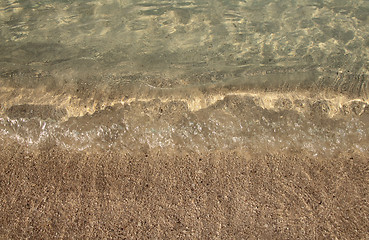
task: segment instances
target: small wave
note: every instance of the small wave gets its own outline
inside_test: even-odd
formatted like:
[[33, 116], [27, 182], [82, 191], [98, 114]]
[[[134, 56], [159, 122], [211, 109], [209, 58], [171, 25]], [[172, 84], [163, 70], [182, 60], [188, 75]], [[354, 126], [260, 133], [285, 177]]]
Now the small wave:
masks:
[[[52, 107], [48, 105], [16, 105], [9, 107], [1, 121], [1, 137], [15, 139], [33, 146], [50, 139], [62, 147], [80, 150], [85, 149], [106, 149], [113, 148], [133, 151], [145, 146], [152, 148], [177, 148], [204, 151], [211, 149], [232, 149], [239, 148], [256, 152], [271, 151], [302, 150], [314, 155], [332, 155], [342, 151], [358, 151], [363, 153], [368, 150], [369, 103], [359, 99], [349, 99], [343, 95], [309, 96], [305, 93], [290, 92], [286, 93], [244, 92], [229, 92], [224, 94], [195, 96], [187, 98], [172, 97], [135, 99], [99, 103], [101, 107], [88, 111], [86, 106], [74, 105], [65, 106], [63, 101]], [[94, 106], [98, 105], [95, 101]]]

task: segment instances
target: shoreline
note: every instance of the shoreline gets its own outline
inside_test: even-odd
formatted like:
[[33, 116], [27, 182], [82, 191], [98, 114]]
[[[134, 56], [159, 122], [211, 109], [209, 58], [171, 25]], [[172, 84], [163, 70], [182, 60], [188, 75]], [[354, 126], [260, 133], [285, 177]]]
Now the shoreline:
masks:
[[[157, 147], [176, 149], [196, 150], [200, 152], [208, 150], [225, 150], [242, 148], [247, 151], [259, 153], [292, 150], [308, 151], [310, 155], [332, 157], [342, 152], [351, 150], [365, 153], [368, 149], [369, 106], [367, 101], [347, 98], [341, 95], [300, 95], [296, 92], [287, 94], [280, 92], [272, 93], [234, 92], [227, 95], [217, 95], [201, 98], [206, 107], [195, 110], [200, 104], [191, 106], [190, 102], [176, 99], [172, 100], [158, 99], [135, 100], [131, 102], [101, 105], [101, 109], [94, 109], [93, 113], [80, 112], [75, 116], [69, 116], [69, 109], [58, 106], [48, 105], [47, 101], [35, 103], [31, 102], [26, 104], [28, 97], [18, 96], [23, 101], [3, 108], [0, 118], [0, 141], [16, 141], [36, 148], [44, 142], [54, 142], [59, 146], [74, 150], [95, 150], [104, 151], [109, 148], [118, 151], [140, 151], [141, 146], [147, 146], [151, 149]], [[80, 108], [71, 105], [70, 109], [84, 109], [87, 105]], [[188, 97], [188, 101], [197, 101]]]
[[255, 154], [240, 150], [211, 151], [200, 153], [187, 151], [170, 152], [164, 149], [145, 149], [133, 152], [108, 151], [90, 154], [86, 152], [66, 150], [51, 144], [45, 144], [32, 151], [20, 143], [0, 143], [0, 178], [1, 188], [0, 238], [17, 239], [28, 237], [49, 239], [60, 238], [110, 238], [114, 239], [147, 238], [221, 239], [262, 238], [318, 239], [322, 238], [361, 239], [367, 238], [369, 206], [367, 199], [369, 180], [369, 160], [366, 156], [353, 153], [346, 153], [332, 158], [312, 158], [301, 152], [292, 152], [269, 154]]
[[[65, 122], [72, 118], [82, 117], [86, 115], [92, 115], [100, 111], [120, 105], [130, 105], [140, 103], [153, 103], [170, 104], [171, 102], [184, 104], [189, 112], [195, 112], [207, 109], [228, 98], [237, 97], [254, 99], [256, 104], [264, 109], [277, 111], [286, 110], [293, 110], [300, 113], [305, 113], [310, 110], [300, 106], [297, 102], [305, 102], [311, 105], [315, 103], [325, 101], [330, 105], [329, 116], [331, 118], [337, 115], [350, 114], [361, 115], [365, 108], [369, 103], [368, 96], [365, 94], [359, 95], [342, 91], [333, 91], [328, 88], [297, 89], [268, 89], [268, 87], [251, 88], [234, 85], [224, 86], [213, 84], [201, 87], [197, 86], [180, 88], [167, 89], [163, 88], [153, 89], [146, 87], [139, 86], [135, 88], [131, 86], [126, 89], [120, 91], [103, 93], [105, 86], [100, 93], [96, 85], [94, 90], [87, 91], [81, 96], [75, 93], [79, 93], [78, 89], [74, 89], [74, 93], [68, 92], [63, 88], [51, 91], [44, 87], [34, 88], [4, 87], [0, 87], [0, 114], [5, 115], [12, 115], [12, 111], [17, 113], [19, 107], [34, 109], [35, 113], [27, 117], [39, 117], [43, 119], [49, 118], [58, 121]], [[359, 113], [351, 107], [352, 103], [358, 105], [362, 105]], [[286, 100], [290, 105], [284, 106], [279, 103]], [[29, 112], [26, 108], [23, 112]], [[19, 114], [16, 116], [25, 117]]]

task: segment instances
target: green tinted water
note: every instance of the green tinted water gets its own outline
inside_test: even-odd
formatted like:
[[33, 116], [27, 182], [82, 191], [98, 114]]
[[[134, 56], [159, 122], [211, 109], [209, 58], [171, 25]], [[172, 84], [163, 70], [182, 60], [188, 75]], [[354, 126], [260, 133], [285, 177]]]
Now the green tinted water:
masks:
[[369, 2], [364, 0], [350, 1], [297, 0], [203, 1], [130, 1], [126, 0], [82, 1], [7, 1], [0, 2], [0, 73], [1, 135], [4, 140], [9, 137], [30, 143], [39, 143], [50, 137], [62, 145], [83, 148], [94, 146], [134, 149], [137, 144], [166, 147], [187, 147], [199, 149], [236, 148], [289, 149], [294, 148], [316, 152], [334, 152], [340, 149], [367, 151], [367, 124], [368, 104]]

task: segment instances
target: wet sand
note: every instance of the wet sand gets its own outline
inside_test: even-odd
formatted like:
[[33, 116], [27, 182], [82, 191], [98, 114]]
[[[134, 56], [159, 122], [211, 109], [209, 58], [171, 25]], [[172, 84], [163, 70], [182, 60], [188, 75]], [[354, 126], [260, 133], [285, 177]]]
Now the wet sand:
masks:
[[369, 163], [369, 13], [369, 2], [365, 0], [287, 1], [274, 0], [222, 1], [187, 0], [173, 1], [152, 0], [148, 1], [77, 0], [71, 1], [21, 1], [5, 0], [0, 3], [0, 239], [369, 239]]
[[50, 143], [46, 143], [33, 150], [14, 142], [0, 144], [0, 238], [7, 239], [227, 239], [369, 239], [369, 205], [368, 201], [369, 183], [369, 161], [367, 157], [350, 152], [329, 158], [311, 158], [302, 152], [291, 152], [257, 155], [244, 151], [212, 151], [200, 153], [159, 149], [142, 149], [133, 153], [108, 151], [97, 153], [79, 152], [62, 149]]

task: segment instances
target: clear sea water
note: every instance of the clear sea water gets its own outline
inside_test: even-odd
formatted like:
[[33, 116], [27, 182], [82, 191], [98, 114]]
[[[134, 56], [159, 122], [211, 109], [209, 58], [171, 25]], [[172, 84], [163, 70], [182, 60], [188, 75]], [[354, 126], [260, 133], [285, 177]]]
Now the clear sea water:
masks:
[[311, 155], [336, 154], [347, 151], [366, 153], [369, 147], [369, 88], [368, 84], [369, 64], [369, 0], [195, 0], [191, 1], [89, 0], [20, 1], [2, 0], [0, 4], [0, 137], [3, 142], [11, 139], [33, 146], [50, 141], [63, 147], [81, 150], [121, 149], [131, 151], [147, 148], [189, 149], [199, 151], [222, 149], [243, 149], [247, 151], [305, 151]]

